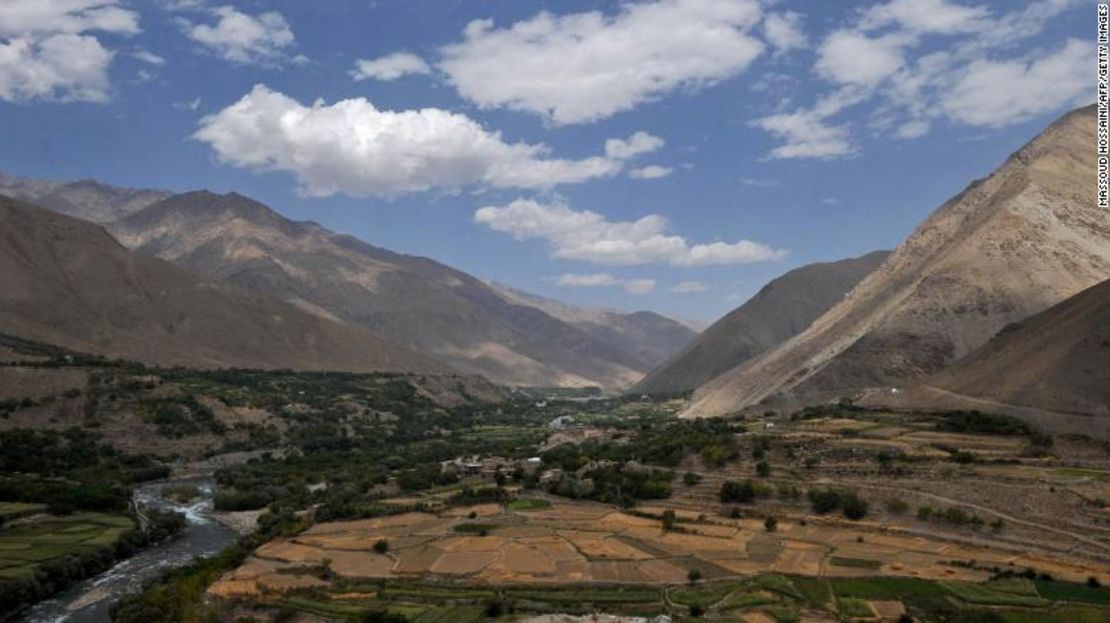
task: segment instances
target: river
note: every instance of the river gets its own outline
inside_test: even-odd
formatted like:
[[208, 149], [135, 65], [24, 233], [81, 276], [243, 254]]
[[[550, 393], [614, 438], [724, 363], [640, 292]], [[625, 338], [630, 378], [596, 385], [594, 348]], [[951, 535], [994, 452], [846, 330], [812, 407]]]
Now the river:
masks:
[[[107, 571], [78, 583], [55, 597], [37, 604], [25, 612], [16, 620], [28, 623], [109, 623], [109, 608], [123, 595], [138, 591], [144, 583], [168, 570], [187, 564], [195, 558], [213, 555], [239, 538], [236, 532], [211, 517], [215, 485], [211, 479], [197, 479], [162, 481], [142, 485], [135, 490], [135, 500], [145, 506], [184, 513], [188, 523], [180, 536], [160, 545], [145, 549], [134, 556], [118, 563]], [[166, 486], [187, 483], [197, 486], [201, 493], [200, 498], [188, 505], [182, 505], [166, 499], [160, 494]]]

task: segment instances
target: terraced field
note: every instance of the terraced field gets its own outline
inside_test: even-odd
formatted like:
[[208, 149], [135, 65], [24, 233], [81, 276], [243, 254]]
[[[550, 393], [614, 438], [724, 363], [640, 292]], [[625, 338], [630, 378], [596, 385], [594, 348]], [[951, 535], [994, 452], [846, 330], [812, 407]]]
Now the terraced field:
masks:
[[[77, 513], [72, 515], [43, 517], [7, 525], [0, 532], [0, 578], [13, 579], [33, 576], [38, 566], [63, 559], [74, 554], [92, 554], [104, 548], [112, 548], [123, 534], [134, 527], [132, 520], [125, 516], [96, 513]], [[14, 505], [6, 503], [0, 512], [10, 512]]]

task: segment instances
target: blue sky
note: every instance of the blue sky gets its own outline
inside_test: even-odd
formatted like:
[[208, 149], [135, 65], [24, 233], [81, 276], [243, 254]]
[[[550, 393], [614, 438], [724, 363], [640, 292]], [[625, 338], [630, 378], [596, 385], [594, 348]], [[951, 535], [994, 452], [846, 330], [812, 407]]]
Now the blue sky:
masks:
[[54, 179], [91, 178], [118, 185], [241, 192], [295, 219], [310, 219], [395, 251], [428, 256], [481, 277], [578, 304], [657, 311], [706, 321], [720, 316], [790, 268], [896, 246], [938, 204], [991, 170], [1060, 113], [1092, 100], [1094, 3], [1081, 0], [1006, 1], [936, 0], [849, 1], [661, 0], [634, 2], [530, 2], [519, 0], [361, 0], [224, 2], [200, 0], [3, 0], [0, 11], [0, 171]]

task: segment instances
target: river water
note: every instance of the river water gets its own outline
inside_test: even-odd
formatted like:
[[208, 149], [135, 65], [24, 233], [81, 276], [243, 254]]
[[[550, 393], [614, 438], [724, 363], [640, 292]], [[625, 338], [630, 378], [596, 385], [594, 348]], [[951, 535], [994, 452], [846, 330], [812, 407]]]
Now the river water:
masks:
[[[157, 577], [166, 571], [187, 564], [195, 558], [215, 554], [239, 538], [236, 532], [210, 517], [215, 487], [211, 479], [192, 479], [149, 483], [136, 489], [135, 500], [145, 506], [184, 513], [188, 524], [179, 537], [163, 544], [143, 550], [134, 556], [118, 563], [109, 570], [83, 581], [51, 599], [38, 603], [16, 620], [28, 623], [109, 623], [109, 608], [123, 595], [140, 590], [145, 581]], [[166, 486], [188, 483], [197, 486], [201, 493], [200, 497], [189, 505], [181, 505], [162, 497], [161, 492]]]

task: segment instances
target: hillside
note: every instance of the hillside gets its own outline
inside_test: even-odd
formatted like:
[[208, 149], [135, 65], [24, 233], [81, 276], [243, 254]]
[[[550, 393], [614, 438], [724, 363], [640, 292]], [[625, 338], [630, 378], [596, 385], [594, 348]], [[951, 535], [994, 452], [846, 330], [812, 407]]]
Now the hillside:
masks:
[[501, 284], [489, 284], [507, 298], [510, 302], [532, 306], [579, 329], [616, 350], [625, 352], [624, 359], [635, 362], [639, 369], [651, 369], [688, 344], [698, 335], [696, 331], [681, 322], [650, 311], [640, 311], [628, 313], [604, 309], [578, 307], [556, 300], [517, 290]]
[[[977, 408], [987, 410], [1014, 411], [1009, 407], [1025, 407], [1046, 413], [1037, 413], [1036, 423], [1047, 430], [1071, 430], [1102, 437], [1107, 436], [1105, 424], [1066, 416], [1070, 414], [1110, 417], [1110, 281], [1104, 281], [1030, 318], [1006, 327], [984, 346], [947, 368], [922, 380], [920, 384], [911, 387], [895, 400], [885, 399], [898, 405], [935, 405], [947, 408]], [[1000, 409], [991, 409], [996, 402]]]
[[116, 187], [89, 180], [82, 180], [66, 182], [51, 181], [0, 174], [0, 194], [5, 195], [67, 215], [98, 223], [104, 223], [122, 218], [168, 197], [173, 194], [167, 191]]
[[782, 343], [806, 329], [818, 317], [843, 299], [845, 294], [876, 268], [889, 254], [885, 251], [877, 251], [861, 257], [826, 263], [810, 264], [791, 271], [771, 281], [749, 300], [720, 319], [634, 386], [633, 391], [651, 393], [679, 392], [694, 389], [722, 373], [759, 354]]
[[982, 345], [1006, 325], [1024, 319], [1110, 277], [1110, 219], [1095, 204], [1095, 109], [1089, 106], [1064, 116], [1016, 153], [987, 178], [974, 183], [939, 208], [869, 276], [807, 330], [777, 348], [728, 371], [701, 387], [686, 414], [690, 416], [718, 415], [750, 406], [772, 397], [800, 400], [849, 394], [865, 388], [897, 386], [935, 372]]
[[460, 370], [484, 375], [495, 382], [518, 385], [600, 386], [611, 389], [628, 387], [651, 367], [625, 348], [618, 348], [534, 306], [515, 301], [476, 278], [429, 259], [395, 253], [309, 223], [288, 220], [262, 204], [237, 194], [218, 195], [202, 191], [173, 196], [108, 226], [119, 241], [140, 254], [157, 256], [194, 272], [275, 296], [321, 317], [347, 321], [446, 362]]
[[86, 352], [156, 364], [216, 367], [288, 368], [302, 370], [393, 371], [450, 373], [446, 365], [377, 337], [370, 332], [304, 312], [273, 298], [227, 284], [201, 279], [167, 262], [129, 252], [99, 226], [0, 196], [0, 332]]

